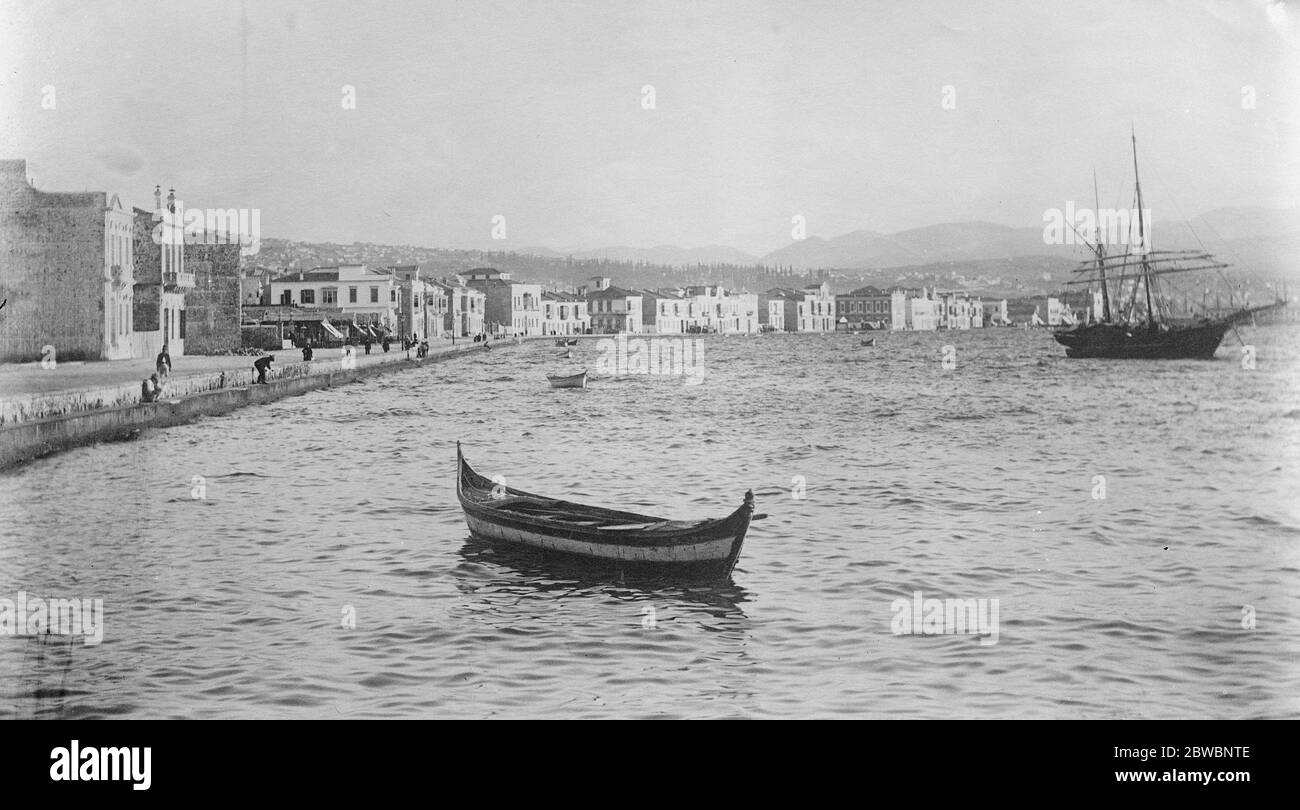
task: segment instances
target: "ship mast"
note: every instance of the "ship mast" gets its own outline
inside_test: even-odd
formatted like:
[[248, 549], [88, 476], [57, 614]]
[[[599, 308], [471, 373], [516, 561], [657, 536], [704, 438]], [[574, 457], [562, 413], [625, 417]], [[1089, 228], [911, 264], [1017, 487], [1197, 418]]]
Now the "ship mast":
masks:
[[1099, 196], [1096, 174], [1094, 168], [1094, 195], [1095, 199], [1094, 216], [1096, 231], [1096, 250], [1098, 261], [1098, 268], [1103, 299], [1103, 322], [1111, 322], [1111, 315], [1108, 288], [1105, 272], [1105, 251], [1100, 229], [1100, 219]]
[[1139, 176], [1136, 149], [1135, 131], [1131, 132], [1137, 202], [1137, 211], [1139, 226], [1139, 235], [1142, 252], [1143, 282], [1146, 296], [1148, 328], [1155, 329], [1154, 312], [1151, 289], [1152, 277], [1148, 260], [1149, 247], [1146, 242], [1144, 223], [1144, 209]]

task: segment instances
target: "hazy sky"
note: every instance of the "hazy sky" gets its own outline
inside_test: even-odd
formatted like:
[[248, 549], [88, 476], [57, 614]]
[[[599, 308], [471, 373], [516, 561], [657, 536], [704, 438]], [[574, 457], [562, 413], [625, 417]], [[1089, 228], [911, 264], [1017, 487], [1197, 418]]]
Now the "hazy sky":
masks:
[[[1111, 2], [620, 2], [344, 2], [118, 1], [0, 3], [0, 157], [25, 157], [38, 187], [48, 190], [113, 190], [146, 208], [155, 184], [174, 185], [189, 206], [261, 208], [262, 236], [489, 248], [727, 244], [757, 253], [790, 243], [792, 215], [804, 215], [809, 235], [834, 236], [859, 228], [882, 231], [971, 219], [1041, 227], [1044, 208], [1092, 200], [1091, 169], [1097, 168], [1104, 206], [1130, 203], [1129, 123], [1136, 125], [1147, 204], [1168, 219], [1227, 205], [1296, 206], [1300, 173], [1300, 8], [1257, 0], [1127, 0]], [[490, 239], [495, 215], [505, 216], [506, 240]], [[355, 88], [355, 109], [344, 109], [344, 85]], [[654, 87], [654, 109], [644, 109], [644, 86]], [[947, 86], [956, 108], [943, 108]]]

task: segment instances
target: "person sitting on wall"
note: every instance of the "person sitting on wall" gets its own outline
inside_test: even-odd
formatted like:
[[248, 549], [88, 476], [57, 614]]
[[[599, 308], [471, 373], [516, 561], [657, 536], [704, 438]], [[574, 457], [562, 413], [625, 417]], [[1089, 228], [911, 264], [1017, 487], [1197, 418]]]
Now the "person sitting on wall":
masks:
[[156, 402], [160, 398], [162, 391], [159, 381], [159, 376], [155, 373], [142, 382], [141, 395], [141, 402]]
[[172, 367], [172, 363], [169, 352], [168, 345], [164, 343], [161, 350], [156, 359], [156, 369], [158, 377], [164, 377], [169, 375]]
[[253, 365], [254, 371], [258, 374], [255, 384], [267, 384], [266, 377], [270, 366], [275, 360], [274, 355], [267, 355], [257, 359]]

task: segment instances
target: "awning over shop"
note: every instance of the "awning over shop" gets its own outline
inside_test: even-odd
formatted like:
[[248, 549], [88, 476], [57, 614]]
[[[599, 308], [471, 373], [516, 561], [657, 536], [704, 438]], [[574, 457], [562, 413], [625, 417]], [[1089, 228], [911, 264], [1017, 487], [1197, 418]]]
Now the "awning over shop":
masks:
[[331, 324], [327, 318], [323, 317], [321, 319], [321, 325], [329, 334], [338, 339], [343, 339], [344, 335]]

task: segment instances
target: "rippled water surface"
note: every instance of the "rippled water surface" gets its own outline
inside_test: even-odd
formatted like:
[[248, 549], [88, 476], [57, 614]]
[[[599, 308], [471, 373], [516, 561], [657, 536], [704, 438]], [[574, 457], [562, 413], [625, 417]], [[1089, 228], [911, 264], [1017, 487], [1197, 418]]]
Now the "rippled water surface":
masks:
[[[1045, 332], [881, 333], [872, 349], [845, 335], [705, 339], [703, 385], [652, 376], [599, 379], [586, 391], [550, 391], [542, 375], [596, 362], [596, 343], [584, 341], [565, 362], [548, 340], [379, 378], [48, 458], [0, 476], [0, 596], [102, 597], [106, 626], [103, 644], [0, 636], [1, 717], [1185, 717], [1300, 717], [1300, 509], [1295, 502], [1300, 405], [1300, 332], [1294, 326], [1250, 329], [1258, 367], [1242, 369], [1232, 334], [1215, 362], [1068, 361]], [[752, 487], [765, 519], [753, 525], [731, 584], [711, 586], [590, 579], [470, 540], [454, 492], [455, 440], [479, 470], [535, 492], [678, 518], [722, 516]], [[918, 591], [932, 597], [999, 599], [999, 638], [990, 646], [969, 635], [894, 635], [892, 601]], [[191, 498], [194, 475], [205, 478], [206, 498]], [[956, 368], [943, 368], [943, 345], [954, 345]]]

